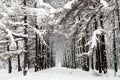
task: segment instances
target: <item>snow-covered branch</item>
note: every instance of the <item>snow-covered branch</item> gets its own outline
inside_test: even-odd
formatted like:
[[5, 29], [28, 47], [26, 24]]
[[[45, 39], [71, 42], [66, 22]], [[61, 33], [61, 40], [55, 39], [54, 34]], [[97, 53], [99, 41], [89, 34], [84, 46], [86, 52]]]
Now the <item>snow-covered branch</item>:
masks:
[[107, 1], [103, 0], [100, 0], [100, 2], [105, 8], [108, 7], [109, 3], [108, 5]]
[[28, 24], [28, 27], [32, 29], [33, 31], [34, 32], [38, 35], [41, 41], [41, 44], [42, 42], [45, 46], [49, 47], [48, 46], [45, 41], [43, 37], [43, 32], [42, 32]]
[[0, 53], [0, 58], [4, 60], [6, 60], [10, 57], [12, 57], [16, 55], [21, 54], [23, 52], [27, 52], [24, 50], [18, 50], [14, 51], [10, 51], [2, 53]]
[[13, 36], [11, 31], [7, 28], [6, 31], [8, 34], [7, 35], [9, 38], [11, 42], [10, 41], [11, 45], [10, 43], [10, 48], [15, 48], [16, 46], [16, 44]]
[[10, 41], [10, 48], [15, 48], [16, 46], [16, 44], [14, 38], [10, 29], [5, 26], [7, 25], [4, 25], [0, 20], [0, 28], [7, 32], [7, 35]]
[[56, 25], [62, 23], [64, 21], [65, 23], [66, 19], [68, 19], [70, 15], [70, 14], [78, 9], [79, 9], [79, 11], [85, 6], [83, 4], [87, 1], [85, 0], [86, 1], [77, 0], [73, 0], [68, 2], [62, 7], [63, 8], [57, 9], [57, 12], [55, 16], [53, 21], [49, 23], [52, 23], [49, 25]]
[[90, 45], [90, 49], [91, 47], [92, 49], [97, 47], [97, 44], [99, 40], [99, 36], [106, 34], [106, 31], [103, 29], [98, 29], [94, 31], [91, 39], [86, 45]]
[[65, 9], [72, 9], [72, 5], [78, 1], [79, 0], [73, 0], [68, 2], [62, 7]]
[[[7, 43], [12, 42], [9, 40], [4, 40], [0, 41], [0, 44], [4, 43], [2, 44]], [[16, 42], [16, 41], [20, 41], [24, 39], [21, 38], [13, 40]]]
[[41, 7], [46, 9], [50, 11], [50, 13], [55, 13], [57, 10], [51, 6], [51, 5], [44, 2], [42, 1], [44, 0], [37, 0], [37, 7], [40, 8]]
[[99, 37], [102, 35], [106, 34], [106, 31], [103, 29], [98, 29], [94, 31], [92, 37], [90, 41], [88, 41], [88, 42], [85, 46], [89, 45], [90, 46], [89, 50], [87, 54], [90, 55], [92, 53], [93, 49], [97, 47], [99, 45], [96, 43], [99, 43], [100, 39]]
[[16, 37], [24, 38], [28, 38], [28, 34], [25, 34], [12, 32], [12, 35]]

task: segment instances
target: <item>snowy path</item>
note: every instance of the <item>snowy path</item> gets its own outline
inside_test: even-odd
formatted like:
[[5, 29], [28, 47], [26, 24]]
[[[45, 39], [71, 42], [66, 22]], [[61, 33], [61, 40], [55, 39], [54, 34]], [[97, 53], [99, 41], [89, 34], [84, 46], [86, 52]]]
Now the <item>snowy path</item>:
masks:
[[100, 76], [96, 76], [98, 75], [93, 72], [94, 71], [87, 72], [77, 69], [77, 70], [65, 68], [55, 67], [56, 68], [52, 68], [37, 72], [32, 71], [34, 70], [29, 70], [28, 74], [26, 75], [28, 76], [24, 76], [23, 77], [22, 72], [13, 72], [12, 74], [8, 74], [5, 70], [0, 70], [0, 80], [120, 80], [120, 71], [118, 74], [117, 72], [117, 77], [114, 77], [113, 72], [114, 71], [108, 71], [110, 72], [106, 75]]

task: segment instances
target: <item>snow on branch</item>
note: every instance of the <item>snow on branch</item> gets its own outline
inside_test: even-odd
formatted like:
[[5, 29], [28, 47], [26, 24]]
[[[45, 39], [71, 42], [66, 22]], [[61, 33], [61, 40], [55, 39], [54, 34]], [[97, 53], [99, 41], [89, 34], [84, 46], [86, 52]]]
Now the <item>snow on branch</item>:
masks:
[[73, 0], [68, 2], [62, 7], [65, 9], [72, 9], [72, 5], [78, 1], [79, 0]]
[[[0, 41], [0, 44], [4, 43], [2, 44], [6, 43], [9, 43], [11, 41], [9, 40], [4, 40]], [[16, 41], [20, 41], [24, 39], [21, 38], [13, 40], [16, 42]]]
[[33, 31], [34, 32], [38, 35], [41, 41], [41, 43], [43, 43], [47, 48], [48, 46], [43, 37], [44, 32], [43, 34], [44, 31], [40, 31], [37, 29], [28, 24], [27, 24], [29, 28], [31, 28]]
[[78, 54], [77, 57], [80, 58], [84, 56], [84, 55], [88, 55], [88, 53], [81, 53], [83, 54]]
[[47, 9], [51, 12], [49, 13], [55, 13], [57, 10], [51, 6], [51, 5], [44, 2], [42, 1], [44, 0], [37, 0], [37, 7], [42, 7]]
[[[0, 25], [6, 30], [8, 31], [6, 32], [8, 32], [12, 35], [14, 36], [23, 38], [28, 37], [28, 35], [19, 33], [16, 33], [12, 31], [5, 27], [7, 25], [5, 25], [1, 23]], [[15, 26], [18, 25], [27, 25], [25, 23], [21, 22], [15, 22], [8, 20], [7, 19], [7, 23]]]
[[93, 49], [97, 47], [97, 44], [99, 40], [100, 42], [99, 38], [100, 40], [99, 36], [106, 34], [106, 31], [105, 30], [100, 28], [100, 29], [95, 30], [93, 33], [91, 40], [89, 41], [88, 42], [85, 46], [89, 45], [90, 47], [88, 52], [86, 53], [85, 53], [78, 55], [78, 57], [82, 57], [82, 56], [86, 55], [90, 56], [93, 51]]
[[12, 35], [17, 37], [24, 38], [28, 38], [28, 34], [25, 34], [12, 32]]
[[51, 5], [44, 2], [42, 1], [44, 0], [37, 0], [36, 3], [37, 3], [37, 7], [35, 8], [26, 7], [22, 7], [22, 9], [24, 9], [28, 14], [36, 16], [40, 19], [43, 19], [47, 17], [53, 17], [53, 14], [57, 12], [57, 10], [51, 6]]
[[16, 50], [14, 51], [8, 51], [0, 54], [0, 56], [3, 55], [7, 55], [12, 54], [12, 55], [16, 54], [20, 54], [22, 52], [26, 52], [26, 50]]
[[90, 45], [90, 49], [91, 47], [92, 49], [97, 47], [97, 44], [99, 40], [99, 39], [98, 35], [99, 36], [106, 34], [106, 31], [103, 29], [98, 29], [94, 31], [92, 37], [92, 39], [85, 45]]
[[107, 1], [103, 0], [100, 0], [100, 2], [105, 8], [109, 6], [107, 5], [109, 5]]
[[[74, 15], [75, 17], [77, 13], [82, 10], [87, 6], [89, 5], [86, 5], [87, 3], [91, 5], [90, 2], [92, 3], [92, 1], [90, 0], [91, 1], [86, 0], [82, 1], [84, 0], [72, 0], [70, 1], [69, 1], [61, 8], [57, 10], [57, 14], [55, 15], [54, 20], [53, 19], [51, 23], [50, 21], [50, 25], [56, 25], [61, 24], [61, 23], [66, 21], [74, 11], [75, 14]], [[76, 11], [77, 11], [77, 12], [76, 13]]]
[[11, 42], [10, 43], [10, 48], [13, 49], [11, 48], [16, 48], [16, 44], [13, 36], [11, 31], [7, 28], [7, 30], [6, 28], [7, 35], [9, 38]]
[[0, 53], [0, 58], [3, 58], [1, 59], [6, 60], [10, 57], [12, 57], [16, 55], [21, 54], [23, 52], [27, 52], [24, 50], [17, 50], [15, 51], [10, 51], [2, 53]]
[[8, 20], [6, 21], [11, 25], [17, 26], [18, 25], [25, 25], [25, 23], [23, 22], [15, 22]]
[[0, 28], [7, 32], [7, 36], [9, 37], [10, 41], [10, 48], [16, 48], [16, 44], [14, 38], [10, 29], [5, 26], [7, 25], [4, 25], [0, 20]]
[[39, 15], [39, 16], [45, 18], [43, 17], [49, 16], [50, 13], [46, 10], [43, 8], [31, 8], [27, 7], [23, 7], [21, 8], [25, 9], [28, 14], [36, 16]]

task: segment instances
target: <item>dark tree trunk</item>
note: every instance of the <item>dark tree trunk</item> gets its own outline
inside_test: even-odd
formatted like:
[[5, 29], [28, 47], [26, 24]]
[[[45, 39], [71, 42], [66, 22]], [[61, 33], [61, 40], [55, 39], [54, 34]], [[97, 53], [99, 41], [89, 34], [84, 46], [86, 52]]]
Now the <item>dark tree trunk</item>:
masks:
[[20, 55], [17, 56], [18, 60], [18, 71], [21, 71], [22, 69], [20, 63]]
[[[88, 55], [84, 55], [82, 59], [83, 61], [82, 65], [83, 63], [82, 68], [82, 69], [86, 71], [89, 71], [89, 56]], [[81, 41], [82, 45], [82, 53], [87, 53], [88, 51], [88, 47], [85, 46], [86, 42], [86, 40], [84, 36]], [[86, 32], [87, 34], [87, 29]], [[87, 35], [86, 36], [87, 38]]]
[[94, 70], [94, 62], [93, 55], [92, 53], [91, 60], [91, 69]]
[[12, 73], [12, 69], [11, 62], [11, 58], [8, 58], [8, 73]]
[[25, 44], [25, 48], [26, 52], [24, 52], [24, 61], [23, 74], [26, 75], [27, 73], [27, 69], [25, 68], [28, 68], [28, 44], [27, 46], [28, 41], [29, 40], [25, 39], [25, 43], [23, 44]]
[[[101, 41], [97, 43], [96, 57], [96, 70], [98, 70], [100, 74], [101, 72], [102, 74], [102, 70], [104, 73], [107, 73], [107, 64], [106, 53], [105, 49], [106, 51], [105, 46], [105, 38], [103, 33], [99, 38], [100, 40]], [[102, 20], [103, 16], [101, 14], [99, 17], [99, 23], [98, 21], [99, 25], [97, 26], [99, 26], [103, 29], [104, 28], [103, 25], [103, 21]]]
[[103, 34], [101, 37], [101, 42], [102, 42], [100, 46], [101, 46], [101, 50], [100, 48], [101, 54], [102, 65], [102, 69], [104, 73], [107, 73], [107, 64], [106, 53], [105, 49], [106, 51], [105, 47], [105, 43], [104, 36]]
[[[100, 45], [101, 57], [102, 65], [102, 69], [104, 73], [107, 73], [107, 62], [106, 55], [105, 42], [105, 36], [103, 35], [101, 35], [100, 40], [101, 41]], [[104, 29], [103, 22], [102, 20], [103, 16], [101, 14], [100, 19], [100, 24], [103, 29]]]
[[38, 57], [39, 59], [38, 54], [38, 39], [37, 38], [38, 38], [36, 34], [36, 48], [35, 59], [35, 72], [39, 71], [38, 70], [38, 65], [39, 67], [38, 62]]
[[[39, 67], [39, 61], [38, 63], [39, 56], [38, 56], [40, 48], [39, 50], [39, 42], [37, 34], [36, 35], [36, 47], [35, 60], [35, 72], [37, 72]], [[36, 29], [38, 29], [37, 23], [36, 25], [35, 23]]]
[[[24, 41], [25, 46], [24, 46], [26, 51], [24, 53], [24, 62], [23, 71], [23, 75], [26, 75], [27, 73], [27, 69], [25, 69], [29, 67], [28, 64], [28, 39], [26, 37]], [[26, 12], [24, 18], [24, 23], [27, 23], [27, 17]], [[27, 25], [25, 25], [24, 34], [25, 34], [29, 33], [27, 31]], [[24, 6], [26, 6], [26, 0], [23, 1]]]
[[[17, 57], [18, 61], [18, 71], [21, 71], [22, 69], [20, 63], [20, 55], [18, 53]], [[19, 49], [18, 44], [18, 42], [16, 42], [17, 46], [17, 51]]]
[[[46, 57], [48, 58], [46, 59], [46, 66], [48, 68], [50, 67], [50, 51], [49, 48], [46, 47]], [[48, 46], [49, 46], [49, 36], [48, 37], [46, 41]], [[49, 35], [49, 34], [48, 34]]]
[[101, 65], [102, 67], [101, 56], [101, 50], [100, 49], [101, 47], [99, 43], [97, 45], [96, 57], [97, 55], [97, 65], [99, 73], [102, 73], [102, 68]]
[[[8, 73], [12, 73], [12, 66], [11, 61], [11, 57], [9, 57], [8, 60]], [[8, 44], [7, 47], [7, 51], [10, 51], [9, 46]]]

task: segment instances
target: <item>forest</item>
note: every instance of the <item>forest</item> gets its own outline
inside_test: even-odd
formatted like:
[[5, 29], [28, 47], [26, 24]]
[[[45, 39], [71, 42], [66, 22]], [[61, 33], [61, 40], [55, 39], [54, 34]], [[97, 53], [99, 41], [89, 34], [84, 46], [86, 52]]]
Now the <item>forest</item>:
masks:
[[[29, 72], [32, 68], [35, 73], [46, 70], [56, 67], [63, 67], [69, 69], [74, 69], [72, 70], [80, 69], [83, 71], [91, 72], [91, 70], [95, 71], [99, 75], [107, 75], [111, 69], [114, 76], [120, 76], [118, 75], [120, 68], [120, 7], [120, 0], [0, 0], [0, 70], [5, 69], [8, 74], [13, 74], [15, 70], [18, 72], [22, 72], [22, 75], [26, 76], [31, 72]], [[67, 80], [73, 80], [72, 78]], [[14, 80], [13, 78], [9, 80]], [[58, 80], [60, 79], [55, 79]]]

